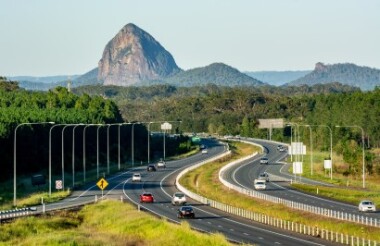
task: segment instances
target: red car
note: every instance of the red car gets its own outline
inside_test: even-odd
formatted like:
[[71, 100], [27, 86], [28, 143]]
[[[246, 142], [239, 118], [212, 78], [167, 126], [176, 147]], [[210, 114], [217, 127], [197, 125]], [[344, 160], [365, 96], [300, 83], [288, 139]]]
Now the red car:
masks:
[[140, 203], [152, 203], [154, 202], [154, 198], [152, 194], [148, 192], [144, 192], [144, 193], [140, 195]]

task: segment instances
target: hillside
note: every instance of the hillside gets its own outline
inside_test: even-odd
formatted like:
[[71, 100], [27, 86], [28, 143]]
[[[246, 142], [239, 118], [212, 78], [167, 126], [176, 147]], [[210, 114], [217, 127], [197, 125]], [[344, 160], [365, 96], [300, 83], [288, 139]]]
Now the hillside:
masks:
[[192, 86], [200, 86], [209, 84], [213, 84], [219, 86], [227, 86], [231, 87], [236, 86], [258, 86], [265, 85], [264, 83], [249, 76], [232, 67], [222, 63], [214, 63], [207, 66], [203, 67], [196, 68], [184, 71], [178, 73], [173, 76], [166, 78], [162, 80], [150, 81], [146, 81], [140, 84], [142, 85], [163, 84], [161, 83], [177, 86], [191, 87]]
[[344, 84], [361, 88], [363, 90], [371, 90], [380, 85], [380, 70], [378, 69], [361, 66], [349, 63], [340, 64], [326, 65], [322, 63], [317, 63], [314, 70], [310, 73], [301, 78], [288, 83], [285, 85], [298, 85], [307, 84], [305, 85], [324, 84], [334, 82], [339, 82]]
[[250, 71], [245, 72], [243, 72], [249, 76], [268, 84], [276, 86], [280, 86], [292, 81], [300, 78], [311, 72], [311, 70], [306, 70], [308, 71], [266, 71], [248, 72]]

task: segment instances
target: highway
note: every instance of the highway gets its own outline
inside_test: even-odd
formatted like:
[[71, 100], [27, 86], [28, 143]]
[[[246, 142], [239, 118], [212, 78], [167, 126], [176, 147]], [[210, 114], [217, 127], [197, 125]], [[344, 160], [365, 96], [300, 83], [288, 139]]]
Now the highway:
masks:
[[[241, 165], [230, 168], [225, 172], [224, 177], [227, 181], [236, 185], [249, 189], [254, 190], [253, 181], [260, 173], [267, 172], [269, 176], [274, 175], [288, 179], [294, 178], [295, 177], [287, 172], [288, 166], [281, 162], [288, 154], [285, 152], [281, 152], [277, 151], [277, 147], [278, 143], [264, 140], [254, 139], [249, 139], [247, 140], [263, 146], [264, 148], [264, 154], [257, 155], [257, 157], [250, 160]], [[357, 205], [353, 205], [337, 201], [327, 199], [297, 191], [291, 188], [288, 182], [268, 182], [266, 190], [260, 192], [273, 196], [305, 204], [337, 211], [345, 212], [357, 215], [363, 215], [363, 213], [358, 211]], [[330, 185], [324, 183], [318, 182], [297, 176], [297, 180], [300, 180], [304, 183], [323, 185]], [[268, 157], [269, 161], [269, 165], [261, 164], [258, 161], [264, 156]], [[380, 213], [368, 213], [364, 216], [380, 219]]]
[[[208, 154], [203, 154], [199, 153], [188, 158], [180, 160], [167, 162], [167, 167], [159, 169], [155, 172], [147, 172], [145, 166], [137, 167], [131, 170], [111, 176], [105, 178], [109, 184], [103, 192], [104, 196], [108, 198], [128, 200], [135, 204], [142, 210], [148, 211], [160, 217], [163, 217], [175, 223], [181, 223], [182, 220], [177, 218], [177, 211], [178, 207], [171, 205], [171, 196], [177, 190], [174, 184], [175, 178], [179, 172], [185, 168], [201, 161], [206, 158], [210, 158], [226, 151], [225, 146], [219, 144], [213, 140], [206, 140], [205, 144], [208, 146]], [[275, 228], [246, 219], [228, 214], [194, 201], [188, 198], [188, 203], [194, 207], [196, 219], [186, 219], [193, 229], [209, 233], [221, 233], [229, 240], [233, 242], [260, 245], [335, 245], [337, 244], [319, 238], [300, 234]], [[95, 180], [94, 183], [88, 185], [81, 190], [74, 191], [71, 196], [59, 202], [36, 207], [39, 213], [43, 210], [48, 211], [89, 203], [101, 198], [102, 192], [96, 185]], [[150, 191], [154, 196], [155, 202], [151, 204], [139, 204], [139, 196], [145, 191]], [[134, 172], [140, 172], [142, 176], [142, 182], [132, 182], [131, 177]], [[255, 165], [255, 160], [248, 162], [246, 166]], [[253, 173], [249, 172], [247, 176], [252, 178]], [[238, 170], [236, 176], [242, 171]], [[246, 182], [249, 182], [248, 177]]]

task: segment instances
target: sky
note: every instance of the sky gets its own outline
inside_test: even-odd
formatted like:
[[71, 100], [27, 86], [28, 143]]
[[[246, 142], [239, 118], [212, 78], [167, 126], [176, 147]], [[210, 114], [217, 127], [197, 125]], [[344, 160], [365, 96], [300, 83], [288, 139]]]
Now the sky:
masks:
[[178, 66], [185, 70], [208, 65], [215, 62], [221, 62], [243, 71], [267, 71], [312, 70], [318, 61], [326, 64], [349, 63], [380, 69], [380, 0], [193, 0], [189, 1], [173, 0], [54, 0], [0, 0], [0, 76], [37, 76], [78, 75], [86, 73], [97, 66], [106, 44], [128, 23], [133, 23], [150, 34], [167, 50], [172, 54]]

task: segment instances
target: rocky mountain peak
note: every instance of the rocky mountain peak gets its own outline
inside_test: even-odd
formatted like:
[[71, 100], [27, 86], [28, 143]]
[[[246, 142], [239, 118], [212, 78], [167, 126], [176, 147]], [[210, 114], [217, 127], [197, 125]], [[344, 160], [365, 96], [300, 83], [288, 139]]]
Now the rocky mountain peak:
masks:
[[98, 79], [104, 81], [104, 85], [109, 85], [128, 86], [144, 80], [151, 80], [163, 78], [176, 73], [180, 71], [180, 69], [176, 64], [171, 54], [166, 50], [149, 34], [132, 23], [129, 23], [121, 29], [111, 41], [109, 41], [105, 48], [101, 59], [98, 64]]

